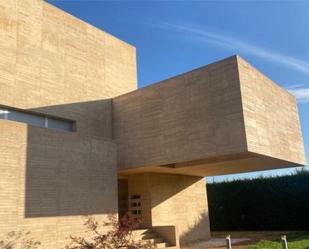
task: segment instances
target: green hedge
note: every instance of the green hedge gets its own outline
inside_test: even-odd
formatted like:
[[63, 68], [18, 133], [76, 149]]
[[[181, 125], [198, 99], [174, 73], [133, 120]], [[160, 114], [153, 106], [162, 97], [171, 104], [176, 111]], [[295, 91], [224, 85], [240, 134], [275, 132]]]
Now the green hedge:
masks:
[[309, 230], [309, 172], [303, 170], [291, 175], [266, 178], [249, 179], [207, 184], [208, 200], [211, 230], [218, 230]]

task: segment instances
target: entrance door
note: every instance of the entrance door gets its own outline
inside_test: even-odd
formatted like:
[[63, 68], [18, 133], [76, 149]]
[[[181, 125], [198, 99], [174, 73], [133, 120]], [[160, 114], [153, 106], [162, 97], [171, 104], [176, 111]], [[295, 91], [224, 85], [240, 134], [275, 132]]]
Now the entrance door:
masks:
[[132, 216], [138, 218], [142, 218], [142, 211], [141, 196], [139, 195], [132, 195], [130, 199], [130, 211]]
[[126, 215], [128, 215], [129, 210], [128, 205], [128, 180], [126, 179], [118, 179], [118, 209], [119, 217], [120, 219]]

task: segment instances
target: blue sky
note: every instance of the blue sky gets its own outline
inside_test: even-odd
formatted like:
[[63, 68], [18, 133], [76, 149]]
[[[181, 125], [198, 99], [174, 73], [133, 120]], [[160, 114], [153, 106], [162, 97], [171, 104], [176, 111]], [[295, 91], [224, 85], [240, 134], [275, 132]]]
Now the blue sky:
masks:
[[[309, 14], [309, 1], [186, 1], [132, 1], [48, 0], [52, 4], [89, 23], [137, 47], [138, 79], [138, 86], [142, 87], [229, 56], [237, 53], [273, 80], [291, 91], [298, 99], [300, 116], [307, 155], [309, 155]], [[287, 174], [292, 170], [282, 170], [216, 177], [216, 181], [241, 177], [252, 177], [260, 175], [279, 174]]]

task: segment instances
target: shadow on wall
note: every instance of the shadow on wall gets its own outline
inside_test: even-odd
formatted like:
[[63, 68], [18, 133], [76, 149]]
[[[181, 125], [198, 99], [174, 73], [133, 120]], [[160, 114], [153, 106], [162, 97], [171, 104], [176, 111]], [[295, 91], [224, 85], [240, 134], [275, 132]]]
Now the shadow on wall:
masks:
[[84, 135], [99, 137], [106, 140], [112, 140], [112, 99], [105, 99], [94, 101], [73, 103], [61, 105], [48, 106], [35, 108], [28, 110], [32, 111], [69, 119], [76, 121], [77, 131], [77, 136]]
[[28, 130], [25, 178], [25, 217], [47, 217], [100, 214], [117, 213], [117, 175], [116, 146], [112, 141], [111, 106], [111, 100], [104, 100], [102, 101], [95, 101], [37, 108], [31, 110], [74, 120], [76, 120], [77, 126], [77, 132], [67, 132], [43, 128], [32, 126], [28, 126]]
[[189, 227], [188, 231], [181, 235], [180, 237], [180, 241], [185, 241], [186, 244], [188, 244], [192, 242], [203, 241], [210, 239], [210, 235], [208, 230], [205, 230], [205, 228], [209, 228], [209, 220], [208, 211], [207, 213], [200, 215], [201, 216], [197, 219], [196, 220], [194, 225]]
[[195, 176], [178, 175], [168, 174], [152, 173], [154, 174], [150, 174], [151, 180], [151, 192], [154, 193], [151, 200], [152, 207], [156, 207], [170, 199], [174, 198], [178, 195], [183, 191], [193, 186], [197, 181], [201, 180], [201, 177]]
[[192, 241], [209, 239], [210, 235], [207, 205], [207, 198], [204, 179], [200, 177], [182, 175], [160, 174], [151, 174], [150, 185], [152, 195], [151, 200], [151, 205], [153, 209], [152, 214], [152, 222], [154, 226], [171, 225], [177, 225], [181, 244], [185, 244]]

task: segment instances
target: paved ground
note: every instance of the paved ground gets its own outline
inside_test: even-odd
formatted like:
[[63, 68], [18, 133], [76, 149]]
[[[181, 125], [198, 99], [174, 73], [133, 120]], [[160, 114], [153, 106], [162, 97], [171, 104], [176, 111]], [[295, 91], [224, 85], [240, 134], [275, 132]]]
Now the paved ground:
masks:
[[246, 249], [249, 244], [255, 243], [260, 240], [267, 240], [280, 239], [281, 235], [287, 234], [287, 231], [243, 231], [237, 232], [227, 231], [222, 232], [212, 232], [212, 239], [208, 241], [189, 245], [183, 249], [226, 249], [226, 242], [225, 238], [227, 235], [231, 235], [232, 241], [232, 249]]
[[[211, 240], [194, 244], [189, 245], [183, 249], [226, 249], [226, 242], [225, 238], [212, 238]], [[247, 238], [234, 238], [233, 240], [232, 238], [232, 243], [233, 249], [245, 249], [250, 242], [252, 243], [253, 242], [251, 239]]]

